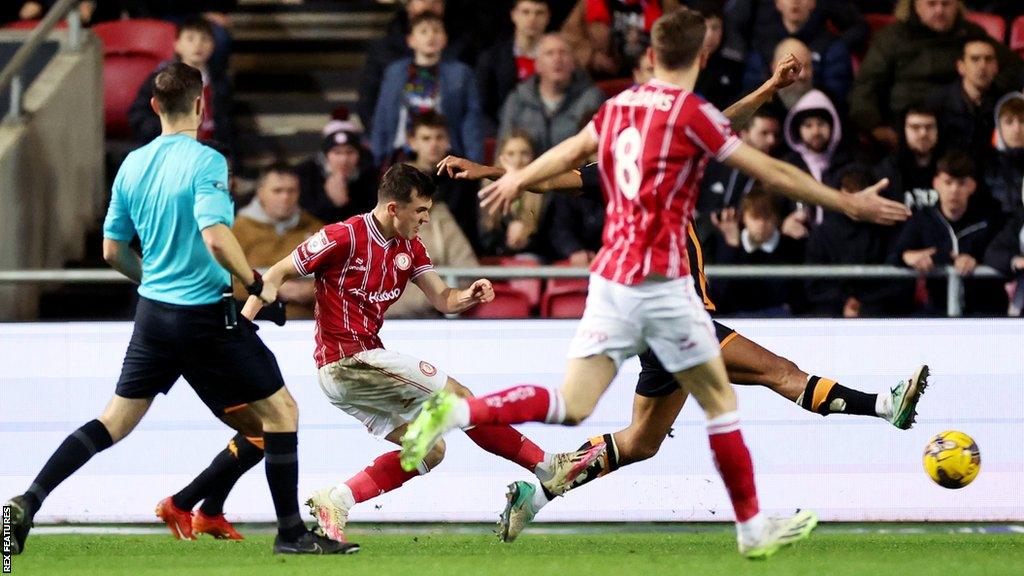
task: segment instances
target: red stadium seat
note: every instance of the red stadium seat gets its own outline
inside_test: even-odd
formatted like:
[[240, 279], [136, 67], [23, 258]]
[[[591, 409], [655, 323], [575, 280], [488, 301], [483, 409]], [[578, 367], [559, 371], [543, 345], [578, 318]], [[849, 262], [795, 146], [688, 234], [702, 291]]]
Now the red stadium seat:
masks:
[[1024, 59], [1024, 16], [1019, 16], [1013, 21], [1010, 32], [1009, 44], [1010, 48], [1016, 52]]
[[[10, 23], [3, 26], [4, 29], [15, 30], [32, 30], [39, 24], [40, 20], [24, 20]], [[61, 21], [56, 25], [55, 29], [65, 29], [69, 26], [66, 21]]]
[[581, 318], [585, 309], [587, 290], [578, 288], [568, 287], [568, 288], [545, 292], [542, 304], [542, 318]]
[[865, 13], [864, 18], [870, 29], [872, 36], [883, 28], [895, 22], [895, 18], [892, 14], [876, 13], [866, 14]]
[[601, 89], [605, 94], [606, 96], [610, 98], [631, 87], [634, 83], [633, 78], [620, 78], [616, 79], [604, 80], [597, 83], [597, 87]]
[[1006, 37], [1006, 23], [1004, 19], [997, 15], [979, 12], [967, 11], [966, 19], [982, 27], [991, 36], [999, 42], [1003, 42]]
[[489, 303], [478, 305], [462, 315], [466, 318], [489, 319], [518, 319], [530, 317], [530, 306], [527, 296], [515, 289], [503, 284], [494, 284], [495, 300]]
[[109, 55], [104, 58], [103, 74], [104, 78], [104, 104], [106, 133], [108, 137], [121, 138], [129, 137], [128, 111], [137, 94], [139, 88], [160, 62], [159, 58], [141, 55]]
[[489, 137], [484, 139], [484, 164], [489, 166], [494, 164], [496, 155], [497, 142], [495, 138]]
[[104, 56], [130, 54], [145, 55], [155, 59], [159, 62], [173, 57], [174, 53], [173, 48], [177, 28], [172, 24], [163, 20], [147, 19], [131, 19], [100, 23], [92, 28], [93, 32], [100, 38], [104, 45]]
[[[512, 279], [502, 283], [526, 295], [531, 308], [535, 308], [539, 305], [541, 298], [542, 280], [534, 278], [524, 278], [520, 279]], [[539, 265], [537, 261], [533, 260], [505, 256], [507, 257], [489, 257], [481, 259], [481, 264], [491, 266], [516, 267], [535, 267]]]

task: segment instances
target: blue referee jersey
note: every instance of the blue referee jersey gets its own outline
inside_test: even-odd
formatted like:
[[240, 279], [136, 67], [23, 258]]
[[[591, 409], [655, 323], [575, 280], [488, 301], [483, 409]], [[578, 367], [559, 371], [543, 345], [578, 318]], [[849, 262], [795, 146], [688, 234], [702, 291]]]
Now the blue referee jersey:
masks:
[[138, 294], [151, 300], [178, 305], [205, 305], [218, 302], [224, 289], [230, 282], [230, 274], [210, 254], [201, 236], [201, 230], [216, 224], [233, 225], [233, 203], [229, 193], [227, 162], [221, 154], [186, 135], [169, 135], [160, 137], [129, 154], [119, 170], [113, 184], [111, 201], [104, 224], [104, 237], [129, 243], [137, 233], [141, 241], [143, 274]]

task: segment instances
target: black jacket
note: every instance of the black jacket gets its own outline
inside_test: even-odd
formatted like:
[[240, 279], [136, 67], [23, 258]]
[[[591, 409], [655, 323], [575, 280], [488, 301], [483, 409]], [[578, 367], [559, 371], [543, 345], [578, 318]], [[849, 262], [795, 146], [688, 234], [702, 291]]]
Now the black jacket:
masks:
[[[160, 120], [150, 106], [150, 101], [153, 96], [153, 80], [160, 71], [171, 63], [179, 60], [171, 59], [160, 64], [141, 85], [134, 100], [129, 109], [128, 118], [133, 137], [137, 142], [145, 144], [161, 134]], [[233, 104], [233, 91], [226, 75], [220, 74], [211, 69], [209, 73], [209, 81], [213, 94], [214, 138], [228, 149], [232, 148], [233, 134], [232, 114]]]
[[321, 156], [311, 159], [295, 167], [300, 179], [300, 206], [316, 218], [326, 223], [342, 222], [353, 216], [371, 211], [377, 203], [377, 172], [370, 160], [371, 154], [365, 150], [361, 155], [359, 175], [349, 183], [349, 203], [342, 207], [334, 206], [324, 191], [326, 172]]
[[1007, 221], [999, 232], [992, 240], [985, 253], [984, 263], [998, 270], [1007, 276], [1020, 275], [1020, 272], [1014, 273], [1011, 269], [1012, 259], [1016, 256], [1024, 256], [1024, 207]]
[[927, 102], [937, 111], [940, 130], [946, 147], [951, 150], [962, 150], [972, 155], [976, 162], [980, 163], [991, 154], [992, 148], [991, 139], [995, 128], [994, 113], [997, 96], [992, 88], [984, 95], [980, 104], [976, 106], [968, 100], [963, 91], [962, 82], [958, 80], [946, 85], [929, 96]]
[[477, 82], [483, 111], [486, 117], [496, 126], [499, 121], [500, 109], [506, 98], [515, 88], [518, 83], [518, 70], [514, 50], [514, 42], [511, 38], [500, 42], [479, 56], [476, 67]]
[[937, 194], [933, 188], [933, 182], [936, 171], [936, 165], [939, 152], [933, 152], [931, 161], [925, 166], [919, 166], [912, 152], [901, 143], [899, 150], [893, 154], [883, 159], [875, 168], [874, 175], [876, 179], [889, 178], [889, 186], [881, 192], [883, 196], [892, 200], [905, 203], [910, 208], [918, 208], [930, 206], [934, 206], [937, 201]]
[[1004, 215], [1010, 215], [1024, 208], [1024, 200], [1022, 200], [1022, 186], [1024, 186], [1024, 149], [1010, 149], [994, 152], [985, 169], [984, 176], [984, 183], [989, 194]]
[[[805, 260], [807, 264], [838, 265], [871, 265], [884, 264], [888, 257], [892, 228], [854, 221], [842, 214], [826, 212], [822, 223], [811, 231], [807, 243]], [[846, 300], [852, 296], [861, 302], [861, 316], [897, 315], [908, 311], [905, 305], [901, 308], [900, 304], [909, 301], [906, 284], [887, 280], [822, 280], [806, 281], [806, 298], [809, 310], [818, 315], [841, 316]]]
[[573, 196], [558, 194], [552, 197], [549, 208], [550, 224], [547, 228], [551, 247], [551, 254], [554, 260], [567, 259], [572, 253], [582, 250], [598, 252], [602, 245], [602, 235], [605, 218], [605, 205], [603, 197], [599, 194]]
[[738, 100], [742, 90], [744, 68], [743, 64], [723, 57], [721, 49], [710, 56], [706, 67], [701, 71], [694, 91], [720, 110], [724, 110]]
[[[712, 298], [720, 314], [761, 315], [786, 315], [802, 307], [802, 289], [799, 281], [787, 279], [745, 280], [719, 279], [711, 284]], [[781, 234], [778, 246], [770, 255], [760, 250], [748, 254], [742, 245], [734, 247], [727, 244], [720, 234], [715, 234], [710, 243], [712, 250], [705, 254], [707, 261], [716, 264], [758, 265], [779, 264], [799, 264], [804, 260], [804, 243]]]
[[[938, 205], [916, 211], [904, 226], [889, 255], [890, 263], [905, 267], [902, 256], [905, 251], [936, 247], [936, 252], [932, 257], [936, 267], [952, 265], [954, 249], [957, 254], [969, 254], [980, 263], [984, 261], [985, 252], [996, 231], [990, 215], [981, 206], [981, 202], [971, 202], [965, 215], [956, 222], [949, 222], [942, 213]], [[969, 279], [964, 280], [964, 314], [969, 315], [1005, 315], [1007, 310], [1007, 297], [1003, 287], [1004, 281], [1000, 279]], [[927, 284], [929, 299], [925, 312], [942, 315], [946, 309], [947, 281], [945, 277], [928, 279]]]
[[708, 163], [700, 183], [700, 190], [696, 205], [696, 212], [702, 215], [728, 208], [738, 208], [742, 199], [757, 181], [740, 171], [713, 160]]

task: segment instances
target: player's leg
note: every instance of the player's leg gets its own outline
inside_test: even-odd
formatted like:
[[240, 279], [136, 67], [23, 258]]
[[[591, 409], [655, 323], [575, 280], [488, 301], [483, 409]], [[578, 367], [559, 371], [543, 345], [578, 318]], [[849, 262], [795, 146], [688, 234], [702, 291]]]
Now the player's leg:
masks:
[[791, 361], [775, 354], [716, 321], [716, 329], [722, 342], [723, 355], [730, 380], [736, 384], [759, 385], [765, 386], [809, 411], [823, 415], [840, 414], [877, 416], [902, 429], [911, 428], [916, 414], [916, 404], [927, 385], [928, 369], [923, 365], [907, 380], [901, 382], [886, 393], [872, 394], [845, 387], [833, 379], [807, 374]]
[[[509, 425], [484, 425], [466, 428], [463, 430], [472, 441], [484, 450], [515, 463], [540, 476], [548, 477], [543, 465], [550, 456], [531, 440]], [[445, 390], [460, 398], [466, 399], [475, 397], [470, 390], [449, 377]]]
[[[210, 465], [189, 484], [175, 494], [161, 501], [157, 506], [157, 515], [167, 523], [175, 537], [189, 539], [201, 533], [209, 534], [218, 539], [243, 539], [223, 515], [223, 505], [230, 491], [241, 477], [263, 459], [262, 421], [253, 409], [246, 404], [226, 408], [220, 419], [238, 432], [214, 458]], [[192, 510], [201, 499], [204, 503], [194, 514]]]

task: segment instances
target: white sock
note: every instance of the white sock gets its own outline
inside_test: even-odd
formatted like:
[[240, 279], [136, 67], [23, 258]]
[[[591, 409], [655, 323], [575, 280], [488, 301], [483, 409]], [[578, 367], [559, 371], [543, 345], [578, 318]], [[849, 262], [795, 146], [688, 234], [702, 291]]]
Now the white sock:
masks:
[[759, 512], [756, 515], [744, 522], [736, 521], [737, 536], [738, 540], [746, 544], [752, 544], [760, 541], [764, 534], [767, 525], [766, 520], [763, 514]]
[[532, 499], [532, 505], [535, 512], [538, 511], [550, 502], [541, 486], [537, 486]]
[[554, 454], [549, 453], [545, 453], [544, 459], [536, 465], [534, 472], [535, 476], [542, 482], [548, 481], [552, 478], [553, 474], [551, 471], [551, 467], [554, 459]]
[[330, 498], [337, 504], [350, 509], [356, 504], [354, 497], [350, 488], [344, 483], [342, 483], [332, 489], [330, 493]]
[[877, 416], [884, 418], [891, 418], [893, 414], [892, 397], [887, 390], [877, 394], [875, 409]]
[[452, 413], [454, 420], [454, 424], [459, 428], [465, 428], [470, 426], [470, 411], [468, 403], [465, 399], [456, 402]]
[[549, 389], [549, 407], [545, 422], [548, 423], [555, 423], [559, 424], [564, 422], [566, 411], [565, 401], [560, 390], [561, 389]]

